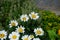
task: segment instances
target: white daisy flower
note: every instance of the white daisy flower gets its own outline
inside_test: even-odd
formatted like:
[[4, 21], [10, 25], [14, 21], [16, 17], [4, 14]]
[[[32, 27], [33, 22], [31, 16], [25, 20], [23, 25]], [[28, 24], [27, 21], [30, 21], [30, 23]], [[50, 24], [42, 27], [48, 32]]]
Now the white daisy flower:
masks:
[[22, 40], [31, 40], [28, 35], [24, 35], [23, 37], [22, 35]]
[[17, 26], [18, 24], [19, 23], [15, 20], [11, 20], [10, 25], [9, 23], [10, 27]]
[[34, 35], [29, 35], [29, 38], [32, 39], [34, 38]]
[[7, 38], [7, 32], [5, 30], [1, 30], [3, 31], [0, 31], [0, 39], [2, 40]]
[[42, 28], [36, 28], [38, 29], [34, 29], [35, 35], [36, 33], [36, 36], [40, 35], [40, 36], [44, 35], [44, 30], [43, 32]]
[[32, 40], [41, 40], [39, 38], [35, 38]]
[[32, 11], [30, 15], [29, 13], [30, 18], [34, 20], [38, 19], [39, 18], [38, 13], [33, 12]]
[[25, 14], [26, 15], [21, 15], [20, 19], [22, 19], [20, 20], [25, 22], [29, 20], [29, 17]]
[[16, 31], [19, 33], [24, 33], [25, 31], [24, 30], [25, 28], [21, 26], [19, 28], [19, 25], [17, 29], [16, 27]]
[[19, 40], [20, 34], [16, 32], [11, 32], [13, 33], [9, 34], [9, 39], [12, 40]]

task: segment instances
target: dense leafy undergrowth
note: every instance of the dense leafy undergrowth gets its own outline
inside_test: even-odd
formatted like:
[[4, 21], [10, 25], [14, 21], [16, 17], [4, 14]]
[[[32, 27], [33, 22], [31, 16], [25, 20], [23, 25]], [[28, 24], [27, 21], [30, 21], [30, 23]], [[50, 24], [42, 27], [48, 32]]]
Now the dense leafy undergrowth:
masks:
[[[60, 17], [55, 14], [56, 14], [50, 11], [46, 10], [39, 9], [35, 6], [34, 2], [33, 2], [34, 0], [33, 1], [30, 1], [30, 0], [1, 0], [1, 3], [0, 4], [2, 5], [0, 7], [1, 9], [0, 9], [0, 39], [5, 39], [3, 38], [4, 36], [8, 36], [6, 37], [6, 40], [11, 40], [17, 38], [16, 40], [39, 40], [40, 39], [40, 40], [60, 40]], [[16, 35], [18, 32], [16, 32], [17, 29], [18, 29], [18, 26], [23, 28], [23, 30], [22, 29], [19, 31], [19, 34], [18, 34], [18, 39], [17, 36], [15, 36], [13, 37], [11, 36], [9, 37], [10, 34], [13, 35], [15, 31], [16, 32]], [[24, 39], [25, 36], [28, 38], [29, 36], [33, 36], [31, 37], [32, 39]], [[2, 30], [5, 30], [6, 32], [5, 33], [6, 35], [2, 36], [4, 33], [2, 32]], [[33, 16], [31, 14], [36, 14], [36, 15]], [[34, 32], [34, 30], [38, 30], [38, 32], [36, 31]], [[37, 16], [39, 16], [38, 18]], [[14, 24], [15, 22], [16, 24]], [[23, 14], [23, 17], [22, 17]], [[27, 15], [27, 16], [24, 16]], [[41, 31], [41, 30], [43, 30]], [[25, 31], [23, 32], [23, 31]], [[29, 35], [27, 36], [27, 35]], [[38, 14], [37, 14], [38, 13]], [[30, 14], [30, 15], [29, 15]], [[24, 17], [24, 18], [23, 18]], [[25, 18], [26, 17], [26, 18]], [[37, 17], [37, 18], [36, 17]], [[13, 23], [13, 24], [12, 24]], [[21, 26], [22, 25], [22, 26]], [[17, 28], [17, 29], [16, 29]], [[40, 28], [40, 29], [39, 28]], [[39, 30], [38, 30], [39, 29]], [[7, 33], [6, 33], [7, 32]], [[36, 32], [37, 32], [37, 33]], [[3, 33], [3, 34], [2, 34]], [[10, 38], [11, 37], [11, 38]]]

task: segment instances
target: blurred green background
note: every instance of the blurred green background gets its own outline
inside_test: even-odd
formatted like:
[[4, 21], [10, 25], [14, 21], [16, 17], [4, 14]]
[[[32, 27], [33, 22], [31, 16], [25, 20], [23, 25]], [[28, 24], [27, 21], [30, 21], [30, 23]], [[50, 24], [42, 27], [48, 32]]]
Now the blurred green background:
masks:
[[[35, 2], [33, 1], [35, 0], [0, 0], [0, 30], [4, 29], [7, 30], [8, 30], [10, 20], [18, 20], [16, 21], [20, 22], [19, 18], [20, 18], [20, 15], [25, 14], [29, 14], [33, 11], [39, 13], [40, 19], [39, 19], [37, 23], [36, 21], [36, 25], [40, 26], [44, 29], [45, 33], [46, 34], [42, 37], [40, 38], [43, 40], [57, 40], [55, 39], [60, 40], [60, 37], [59, 39], [60, 36], [59, 37], [57, 33], [59, 32], [57, 32], [60, 28], [60, 16], [58, 16], [52, 11], [41, 9], [40, 9], [37, 7]], [[20, 24], [22, 23], [18, 23]], [[30, 25], [30, 24], [29, 23], [29, 25]], [[30, 30], [30, 29], [29, 28], [29, 30]]]

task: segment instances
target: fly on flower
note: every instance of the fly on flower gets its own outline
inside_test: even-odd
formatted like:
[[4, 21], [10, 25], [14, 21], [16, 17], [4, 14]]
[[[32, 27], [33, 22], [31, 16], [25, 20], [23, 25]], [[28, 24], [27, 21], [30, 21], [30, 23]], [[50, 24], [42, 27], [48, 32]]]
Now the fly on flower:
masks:
[[20, 16], [21, 21], [24, 21], [25, 22], [29, 20], [29, 16], [28, 18], [27, 14], [23, 15]]
[[33, 12], [32, 11], [30, 15], [29, 13], [30, 18], [34, 20], [38, 19], [39, 18], [38, 13]]
[[10, 27], [10, 28], [14, 26], [17, 26], [18, 24], [19, 23], [15, 20], [11, 20], [10, 25], [9, 23]]
[[3, 31], [0, 31], [0, 39], [2, 40], [7, 38], [7, 32], [5, 30], [1, 30]]

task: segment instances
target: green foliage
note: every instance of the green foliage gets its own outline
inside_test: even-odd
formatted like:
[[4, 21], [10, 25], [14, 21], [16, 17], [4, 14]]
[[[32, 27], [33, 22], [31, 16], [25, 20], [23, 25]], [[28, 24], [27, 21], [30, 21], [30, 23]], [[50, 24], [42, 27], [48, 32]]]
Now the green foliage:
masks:
[[[38, 9], [35, 5], [33, 1], [35, 0], [31, 1], [32, 0], [4, 0], [6, 1], [1, 1], [1, 5], [0, 9], [1, 7], [0, 14], [0, 30], [5, 29], [7, 32], [8, 30], [8, 34], [10, 30], [11, 32], [15, 30], [15, 28], [13, 28], [9, 29], [9, 24], [10, 20], [16, 20], [20, 23], [18, 24], [21, 25], [25, 26], [26, 30], [29, 30], [24, 34], [28, 34], [29, 33], [35, 35], [31, 32], [35, 29], [33, 28], [37, 28], [38, 26], [44, 29], [45, 34], [43, 35], [45, 36], [39, 37], [43, 40], [56, 40], [56, 37], [58, 40], [57, 34], [57, 30], [60, 29], [60, 17], [55, 15], [56, 14], [50, 11]], [[29, 14], [33, 11], [39, 13], [40, 18], [39, 19], [35, 21], [30, 19], [28, 22], [21, 22], [20, 20], [20, 16], [23, 14]], [[32, 23], [31, 24], [31, 22], [32, 22]], [[54, 29], [56, 30], [53, 30]], [[23, 34], [22, 33], [22, 35], [23, 35]], [[47, 34], [48, 34], [48, 35], [47, 36]]]
[[55, 31], [53, 30], [47, 30], [47, 31], [49, 35], [50, 40], [56, 40], [57, 35]]

